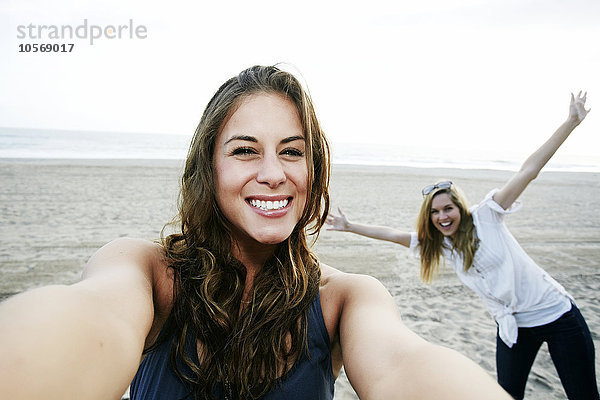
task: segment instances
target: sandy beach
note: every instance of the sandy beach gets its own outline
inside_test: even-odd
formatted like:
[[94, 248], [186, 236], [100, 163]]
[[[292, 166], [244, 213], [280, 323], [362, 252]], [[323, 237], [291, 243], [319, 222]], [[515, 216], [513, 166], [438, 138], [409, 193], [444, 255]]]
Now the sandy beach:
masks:
[[[95, 250], [114, 238], [126, 236], [156, 239], [165, 223], [175, 216], [181, 161], [0, 160], [0, 236], [2, 243], [0, 254], [0, 299], [34, 287], [55, 283], [72, 283], [78, 280], [84, 263]], [[346, 272], [370, 274], [380, 279], [393, 295], [407, 325], [425, 339], [457, 350], [475, 361], [495, 377], [495, 324], [475, 294], [462, 285], [448, 266], [434, 285], [420, 283], [418, 275], [418, 262], [401, 246], [343, 233], [323, 230], [314, 250], [323, 262]], [[543, 172], [522, 196], [523, 210], [507, 218], [508, 226], [527, 252], [573, 295], [591, 330], [596, 349], [600, 348], [600, 207], [600, 173]], [[332, 208], [341, 207], [351, 220], [412, 230], [421, 201], [420, 187], [447, 177], [461, 186], [472, 204], [477, 202], [490, 190], [503, 184], [511, 172], [483, 170], [429, 169], [338, 165], [334, 167], [331, 185]], [[527, 385], [526, 399], [564, 399], [565, 395], [545, 345], [536, 360]], [[336, 399], [357, 399], [343, 375], [336, 383]], [[596, 370], [600, 369], [597, 355]]]

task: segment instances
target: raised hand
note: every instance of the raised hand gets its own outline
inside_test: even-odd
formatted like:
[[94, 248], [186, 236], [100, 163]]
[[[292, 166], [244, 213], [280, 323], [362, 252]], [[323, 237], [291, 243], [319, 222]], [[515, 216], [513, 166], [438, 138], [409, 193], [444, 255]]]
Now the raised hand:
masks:
[[577, 96], [571, 95], [568, 119], [555, 131], [553, 135], [525, 160], [519, 171], [497, 192], [494, 194], [493, 198], [502, 208], [507, 209], [512, 206], [513, 202], [519, 197], [532, 180], [536, 178], [541, 170], [547, 163], [571, 133], [584, 119], [590, 110], [585, 108], [585, 104], [587, 92], [582, 95], [581, 90]]
[[571, 92], [571, 99], [569, 111], [569, 119], [578, 124], [583, 121], [591, 109], [585, 109], [585, 103], [587, 95], [587, 91], [583, 95], [581, 90], [576, 97]]
[[326, 230], [339, 231], [348, 231], [350, 223], [340, 208], [337, 208], [339, 215], [334, 215], [336, 214], [331, 213], [327, 216], [326, 223], [331, 226]]

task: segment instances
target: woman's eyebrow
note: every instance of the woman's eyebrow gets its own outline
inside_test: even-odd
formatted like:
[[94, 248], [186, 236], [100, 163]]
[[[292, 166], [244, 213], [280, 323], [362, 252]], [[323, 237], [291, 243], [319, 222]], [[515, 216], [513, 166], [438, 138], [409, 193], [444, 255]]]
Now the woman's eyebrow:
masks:
[[296, 135], [297, 136], [292, 136], [282, 139], [280, 143], [285, 144], [285, 143], [289, 143], [298, 140], [304, 140], [306, 139], [302, 136]]
[[[225, 145], [235, 140], [249, 141], [250, 142], [256, 143], [259, 141], [254, 136], [244, 135], [235, 135], [230, 138], [224, 143]], [[282, 139], [280, 143], [284, 144], [292, 142], [298, 140], [304, 140], [306, 139], [302, 136], [298, 135], [294, 135], [294, 136], [287, 137], [283, 139]]]
[[232, 141], [237, 140], [248, 141], [257, 143], [258, 141], [255, 137], [247, 135], [235, 135], [228, 139], [224, 144], [227, 144]]

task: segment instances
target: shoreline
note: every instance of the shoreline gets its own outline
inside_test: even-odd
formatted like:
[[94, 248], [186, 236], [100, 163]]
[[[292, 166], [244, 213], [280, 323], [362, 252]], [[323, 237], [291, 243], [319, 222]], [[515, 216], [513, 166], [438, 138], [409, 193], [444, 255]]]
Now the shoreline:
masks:
[[[4, 158], [0, 157], [0, 164], [50, 165], [79, 166], [142, 166], [155, 167], [159, 166], [170, 167], [184, 167], [185, 159], [159, 158]], [[488, 171], [496, 173], [510, 174], [515, 172], [519, 168], [504, 168], [500, 169], [492, 168], [475, 168], [468, 166], [461, 167], [457, 165], [451, 166], [440, 166], [434, 163], [430, 166], [396, 165], [388, 165], [353, 163], [332, 163], [332, 169], [349, 170], [370, 170], [374, 169], [391, 170], [435, 171], [444, 170], [456, 172], [456, 173], [477, 171], [482, 172]], [[549, 173], [556, 174], [593, 174], [600, 175], [600, 171], [588, 171], [553, 169], [543, 169], [541, 175]]]

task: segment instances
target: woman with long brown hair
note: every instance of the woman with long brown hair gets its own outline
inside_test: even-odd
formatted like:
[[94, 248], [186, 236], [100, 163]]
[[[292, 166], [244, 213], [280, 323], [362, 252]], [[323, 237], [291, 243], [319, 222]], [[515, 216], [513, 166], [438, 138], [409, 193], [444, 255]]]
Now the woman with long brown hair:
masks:
[[541, 344], [546, 342], [564, 388], [569, 399], [598, 399], [595, 371], [593, 342], [587, 325], [569, 293], [528, 256], [510, 233], [504, 223], [505, 216], [518, 210], [521, 206], [517, 199], [570, 134], [583, 120], [589, 111], [585, 109], [586, 94], [572, 95], [568, 118], [546, 142], [526, 160], [519, 171], [500, 189], [493, 190], [476, 206], [469, 208], [464, 194], [452, 181], [444, 181], [426, 186], [422, 189], [423, 201], [417, 219], [417, 232], [404, 232], [391, 228], [350, 222], [340, 210], [338, 215], [330, 214], [327, 220], [332, 230], [352, 232], [372, 238], [394, 242], [410, 248], [420, 259], [422, 281], [430, 282], [436, 277], [440, 260], [444, 258], [448, 260], [463, 283], [480, 296], [498, 325], [496, 360], [498, 382], [516, 399], [523, 399], [528, 375]]
[[226, 81], [209, 102], [191, 144], [182, 180], [177, 234], [166, 235], [159, 244], [137, 239], [119, 239], [101, 248], [90, 258], [82, 280], [74, 285], [40, 288], [18, 295], [0, 305], [0, 398], [89, 399], [118, 398], [130, 382], [132, 399], [332, 399], [335, 378], [343, 367], [358, 396], [367, 399], [421, 398], [452, 399], [504, 399], [508, 396], [483, 370], [454, 351], [425, 342], [403, 325], [394, 300], [381, 284], [371, 277], [343, 273], [319, 262], [310, 249], [308, 239], [324, 225], [329, 205], [329, 150], [309, 97], [294, 76], [275, 67], [255, 66]]

